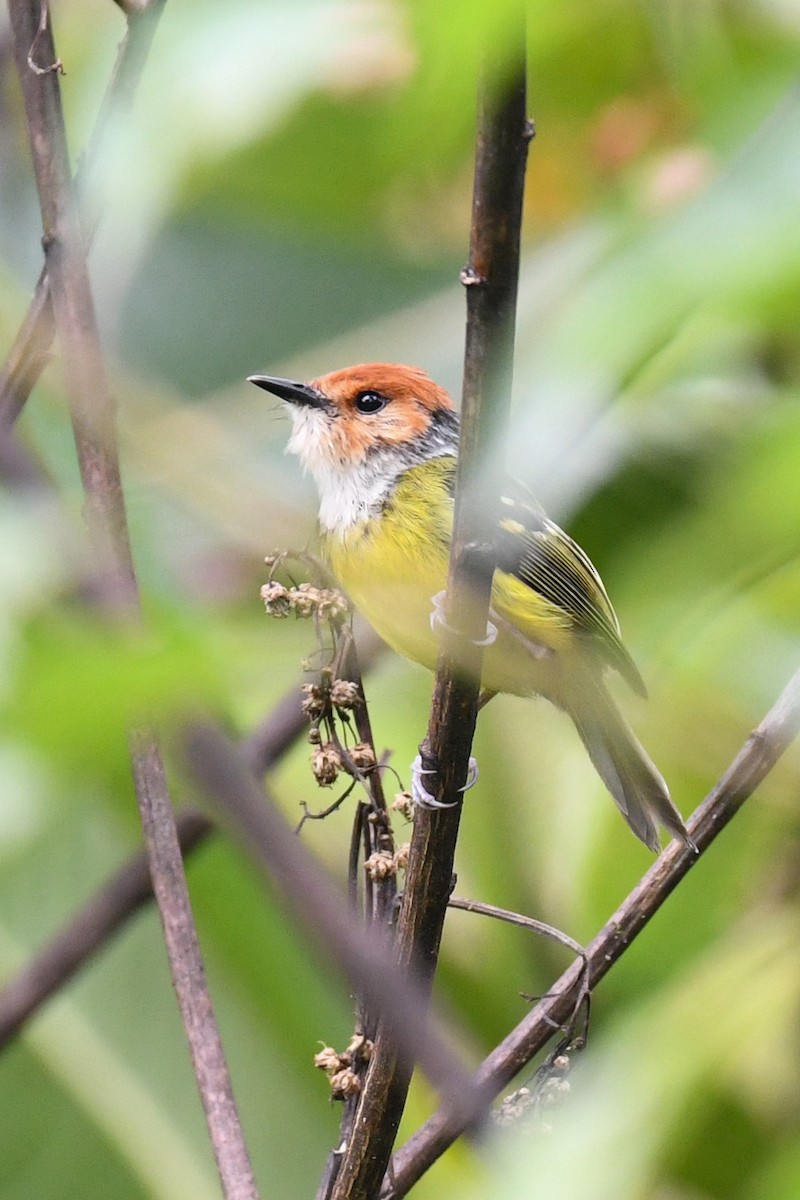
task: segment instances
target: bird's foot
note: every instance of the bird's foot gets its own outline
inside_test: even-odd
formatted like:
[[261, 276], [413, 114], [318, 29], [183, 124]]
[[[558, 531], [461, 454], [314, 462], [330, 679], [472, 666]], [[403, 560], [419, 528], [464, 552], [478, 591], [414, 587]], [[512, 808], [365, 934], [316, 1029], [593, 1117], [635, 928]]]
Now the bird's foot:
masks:
[[[430, 622], [431, 630], [435, 633], [440, 630], [459, 637], [465, 636], [459, 631], [454, 629], [447, 623], [444, 613], [444, 608], [446, 593], [443, 589], [432, 597], [433, 610], [430, 615]], [[480, 639], [468, 639], [475, 645], [481, 647], [491, 646], [497, 639], [498, 633], [497, 627], [487, 620], [486, 635]]]
[[[447, 803], [438, 800], [425, 788], [422, 776], [427, 775], [433, 775], [437, 774], [436, 768], [423, 768], [421, 755], [418, 755], [411, 764], [411, 773], [412, 777], [411, 792], [413, 801], [417, 806], [430, 810], [445, 809], [455, 807], [460, 801], [454, 801]], [[470, 756], [466, 783], [459, 790], [462, 794], [475, 785], [479, 776], [479, 770], [476, 759]]]

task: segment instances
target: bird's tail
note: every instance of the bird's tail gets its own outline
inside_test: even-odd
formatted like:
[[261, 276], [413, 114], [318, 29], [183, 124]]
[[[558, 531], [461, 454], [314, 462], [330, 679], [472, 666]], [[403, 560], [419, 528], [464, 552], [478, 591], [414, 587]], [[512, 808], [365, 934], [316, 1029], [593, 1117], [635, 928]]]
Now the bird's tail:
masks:
[[586, 693], [582, 690], [579, 697], [572, 697], [567, 707], [597, 771], [633, 832], [655, 853], [660, 851], [659, 823], [690, 847], [695, 848], [663, 778], [619, 712], [601, 681], [593, 679]]

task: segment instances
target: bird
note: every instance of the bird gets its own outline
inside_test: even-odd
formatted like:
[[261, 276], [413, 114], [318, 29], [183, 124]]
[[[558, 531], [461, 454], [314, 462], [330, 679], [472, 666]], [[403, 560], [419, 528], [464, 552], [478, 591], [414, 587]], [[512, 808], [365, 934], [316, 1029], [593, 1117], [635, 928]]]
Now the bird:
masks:
[[[247, 380], [283, 400], [292, 422], [287, 450], [297, 456], [318, 487], [321, 548], [332, 572], [353, 603], [394, 651], [435, 670], [439, 647], [432, 609], [447, 583], [460, 419], [449, 393], [418, 367], [391, 363], [365, 363], [336, 370], [304, 383], [261, 374]], [[496, 558], [489, 612], [492, 634], [484, 652], [481, 683], [484, 692], [544, 697], [570, 716], [596, 770], [634, 834], [654, 852], [660, 851], [659, 825], [694, 849], [665, 781], [623, 717], [606, 686], [605, 674], [615, 670], [638, 695], [647, 695], [643, 679], [621, 639], [619, 623], [599, 573], [581, 547], [546, 515], [525, 487], [504, 478], [492, 520]]]

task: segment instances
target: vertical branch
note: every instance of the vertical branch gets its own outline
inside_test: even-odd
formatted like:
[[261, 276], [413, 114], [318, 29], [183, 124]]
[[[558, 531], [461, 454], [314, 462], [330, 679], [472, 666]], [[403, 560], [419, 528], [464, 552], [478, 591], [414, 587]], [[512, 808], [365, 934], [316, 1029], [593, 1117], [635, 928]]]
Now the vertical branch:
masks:
[[[364, 866], [373, 855], [394, 855], [394, 841], [364, 687], [355, 640], [349, 627], [340, 630], [336, 674], [355, 683], [361, 699], [352, 712], [360, 741], [372, 747], [376, 764], [364, 780], [369, 791], [369, 802], [359, 801], [355, 812], [348, 873], [351, 903], [357, 908], [359, 857], [359, 847], [363, 845]], [[392, 925], [395, 915], [397, 892], [395, 872], [374, 879], [367, 873], [363, 881], [364, 895], [363, 918], [368, 930], [382, 934]], [[359, 1107], [358, 1094], [344, 1095], [336, 1149], [330, 1150], [317, 1192], [318, 1200], [327, 1200], [337, 1176], [341, 1157], [340, 1146], [350, 1143], [358, 1116]], [[370, 1043], [374, 1042], [378, 1030], [379, 1011], [360, 990], [356, 997], [356, 1035], [361, 1035]], [[361, 1087], [367, 1070], [367, 1056], [359, 1056], [352, 1064]]]
[[[138, 591], [130, 547], [117, 452], [114, 409], [102, 357], [80, 223], [70, 172], [57, 72], [35, 72], [28, 62], [35, 41], [39, 62], [56, 63], [49, 14], [37, 0], [10, 0], [9, 8], [43, 223], [45, 259], [50, 285], [55, 326], [59, 341], [101, 597], [108, 611], [129, 623], [138, 620]], [[256, 1200], [257, 1192], [234, 1101], [228, 1070], [206, 983], [161, 754], [154, 734], [142, 729], [131, 736], [131, 761], [154, 889], [159, 906], [171, 971], [226, 1200]]]
[[[394, 843], [378, 756], [363, 684], [363, 680], [356, 643], [351, 630], [346, 628], [340, 635], [343, 640], [343, 650], [339, 672], [341, 677], [352, 681], [358, 688], [359, 702], [353, 711], [353, 718], [360, 741], [369, 745], [375, 754], [376, 767], [370, 771], [366, 780], [371, 802], [363, 821], [364, 853], [366, 857], [379, 852], [394, 853]], [[396, 881], [394, 875], [387, 875], [384, 879], [373, 881], [367, 879], [365, 906], [365, 917], [368, 924], [385, 925], [392, 920], [396, 895]], [[373, 1031], [366, 1031], [371, 1038]]]
[[[40, 275], [26, 314], [0, 373], [0, 432], [5, 432], [13, 426], [47, 362], [55, 331], [49, 276], [45, 265]], [[132, 98], [147, 56], [165, 0], [146, 0], [143, 5], [126, 8], [127, 28], [84, 160], [76, 173], [75, 188], [78, 194], [86, 191], [86, 179], [100, 155], [103, 141], [113, 124], [113, 118]], [[97, 213], [83, 214], [83, 231], [87, 246], [91, 244], [98, 222]]]
[[[454, 530], [446, 602], [446, 631], [438, 667], [427, 738], [421, 749], [427, 786], [446, 807], [433, 811], [417, 809], [396, 940], [395, 959], [404, 970], [418, 973], [429, 989], [435, 969], [452, 876], [462, 797], [477, 714], [482, 656], [493, 570], [491, 519], [494, 505], [486, 505], [487, 491], [479, 485], [491, 433], [503, 430], [511, 376], [523, 187], [530, 127], [527, 118], [523, 34], [520, 30], [514, 81], [502, 90], [500, 103], [485, 79], [479, 108], [469, 268], [463, 273], [468, 305], [461, 435]], [[404, 1106], [410, 1080], [411, 1065], [399, 1055], [390, 1028], [381, 1023], [352, 1132], [330, 1193], [334, 1200], [368, 1200], [378, 1194]]]

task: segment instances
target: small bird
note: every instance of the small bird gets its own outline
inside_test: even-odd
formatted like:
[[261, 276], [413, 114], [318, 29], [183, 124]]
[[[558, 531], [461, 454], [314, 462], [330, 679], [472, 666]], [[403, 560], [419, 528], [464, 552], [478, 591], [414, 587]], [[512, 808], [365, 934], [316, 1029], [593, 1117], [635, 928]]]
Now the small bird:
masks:
[[[458, 414], [448, 393], [419, 368], [374, 362], [345, 368], [305, 383], [256, 374], [248, 380], [285, 401], [293, 426], [288, 446], [314, 478], [320, 497], [319, 520], [323, 552], [340, 584], [383, 639], [402, 654], [434, 670], [439, 649], [431, 611], [447, 577], [459, 428]], [[548, 517], [522, 486], [507, 480], [497, 503], [496, 558], [489, 617], [495, 636], [484, 652], [481, 684], [485, 691], [544, 696], [571, 717], [594, 765], [633, 832], [655, 853], [660, 849], [658, 823], [691, 846], [691, 840], [662, 777], [633, 734], [607, 690], [603, 678], [607, 668], [615, 669], [639, 695], [647, 694], [640, 674], [621, 640], [619, 624], [599, 574], [584, 551]]]

